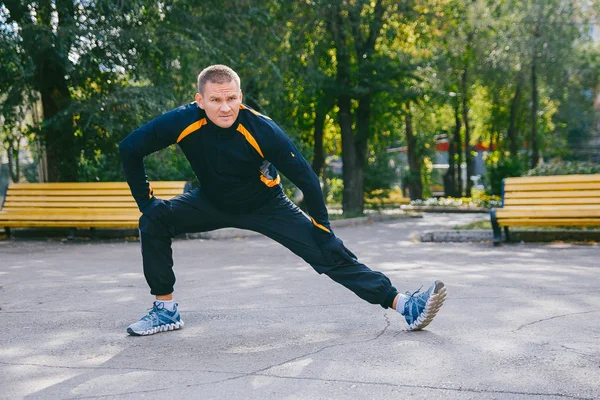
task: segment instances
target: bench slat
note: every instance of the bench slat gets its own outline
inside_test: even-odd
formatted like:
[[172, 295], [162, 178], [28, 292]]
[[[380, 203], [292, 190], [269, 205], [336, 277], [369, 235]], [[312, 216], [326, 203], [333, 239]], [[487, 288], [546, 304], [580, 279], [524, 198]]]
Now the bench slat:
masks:
[[83, 213], [91, 215], [120, 214], [132, 214], [136, 213], [141, 214], [137, 207], [122, 207], [116, 208], [106, 207], [88, 208], [84, 207], [80, 208], [76, 208], [72, 207], [43, 208], [45, 209], [21, 207], [10, 208], [0, 211], [0, 215], [18, 215], [22, 214], [31, 215], [33, 214], [38, 215], [51, 214], [59, 217], [62, 215], [70, 215], [68, 214], [78, 215]]
[[526, 192], [531, 191], [561, 191], [584, 190], [600, 190], [600, 182], [577, 182], [575, 183], [566, 183], [562, 184], [556, 183], [549, 183], [537, 185], [530, 184], [526, 183], [522, 183], [507, 185], [505, 185], [504, 191], [505, 193], [515, 191], [522, 191]]
[[[17, 190], [68, 190], [91, 189], [95, 190], [116, 189], [129, 189], [127, 182], [66, 182], [62, 183], [33, 183], [11, 184], [8, 189]], [[160, 181], [152, 182], [151, 180], [150, 184], [153, 189], [162, 188], [168, 188], [177, 189], [183, 192], [183, 189], [186, 183], [185, 181]]]
[[530, 205], [565, 205], [574, 204], [591, 205], [596, 204], [600, 205], [600, 197], [592, 198], [594, 197], [589, 197], [585, 198], [541, 198], [533, 199], [525, 198], [509, 199], [505, 199], [504, 203], [504, 207], [508, 207]]
[[76, 213], [68, 215], [62, 215], [58, 216], [54, 214], [22, 214], [8, 215], [0, 213], [0, 221], [6, 220], [7, 216], [9, 221], [29, 221], [33, 220], [38, 221], [101, 221], [109, 220], [116, 221], [138, 220], [142, 213], [131, 213], [90, 214], [80, 213]]
[[2, 227], [19, 228], [35, 228], [46, 227], [69, 228], [138, 228], [138, 220], [124, 221], [10, 221], [2, 222]]
[[600, 190], [582, 190], [578, 191], [545, 191], [529, 192], [531, 191], [523, 192], [505, 192], [504, 199], [525, 198], [584, 198], [591, 197], [600, 198]]
[[572, 218], [566, 218], [524, 219], [518, 218], [520, 219], [502, 219], [502, 226], [600, 226], [600, 218], [588, 218], [584, 219]]
[[[13, 201], [24, 202], [35, 201], [42, 202], [46, 201], [57, 202], [103, 202], [126, 201], [136, 203], [130, 192], [129, 193], [118, 195], [106, 195], [103, 193], [97, 193], [94, 195], [81, 195], [74, 193], [70, 195], [41, 195], [37, 196], [29, 195], [23, 195], [7, 194], [5, 202]], [[182, 194], [182, 192], [173, 190], [174, 191], [154, 190], [154, 196], [161, 198], [171, 198]]]
[[[75, 190], [34, 190], [28, 190], [22, 189], [18, 193], [23, 196], [96, 196], [100, 197], [105, 196], [132, 196], [129, 189], [107, 189], [100, 191], [91, 189]], [[167, 194], [175, 196], [183, 193], [183, 189], [179, 190], [167, 190], [155, 191], [155, 195], [159, 193]], [[6, 197], [12, 196], [16, 196], [15, 193], [9, 192]]]
[[600, 209], [583, 211], [573, 210], [552, 210], [526, 211], [510, 209], [506, 210], [498, 209], [496, 214], [497, 219], [501, 224], [503, 219], [520, 217], [525, 219], [530, 218], [566, 218], [573, 217], [575, 218], [600, 217]]
[[11, 212], [20, 209], [30, 209], [34, 208], [43, 211], [47, 208], [51, 209], [58, 208], [109, 208], [138, 209], [136, 203], [131, 201], [115, 202], [20, 202], [13, 201], [5, 203], [3, 210], [11, 210]]
[[499, 208], [497, 212], [509, 210], [530, 211], [550, 210], [567, 211], [574, 210], [578, 211], [587, 212], [593, 210], [600, 210], [600, 205], [594, 204], [589, 204], [575, 205], [570, 204], [566, 205], [533, 205], [535, 206], [528, 205], [518, 206], [514, 206], [503, 208]]
[[514, 177], [505, 179], [505, 185], [512, 184], [515, 182], [533, 184], [555, 183], [562, 182], [600, 182], [600, 174], [573, 174], [571, 175], [540, 176], [526, 177]]

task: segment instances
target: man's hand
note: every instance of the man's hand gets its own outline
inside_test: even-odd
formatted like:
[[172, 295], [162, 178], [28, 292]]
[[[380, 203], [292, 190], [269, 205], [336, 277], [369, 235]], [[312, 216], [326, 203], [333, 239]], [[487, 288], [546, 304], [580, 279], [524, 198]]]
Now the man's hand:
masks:
[[155, 218], [164, 222], [168, 222], [172, 210], [171, 206], [170, 201], [152, 197], [149, 203], [142, 208], [141, 210], [143, 214], [150, 218]]
[[349, 250], [344, 246], [343, 241], [335, 236], [331, 230], [330, 234], [317, 226], [313, 226], [312, 233], [313, 238], [319, 247], [327, 264], [332, 266], [350, 262], [351, 263], [357, 263], [357, 257]]

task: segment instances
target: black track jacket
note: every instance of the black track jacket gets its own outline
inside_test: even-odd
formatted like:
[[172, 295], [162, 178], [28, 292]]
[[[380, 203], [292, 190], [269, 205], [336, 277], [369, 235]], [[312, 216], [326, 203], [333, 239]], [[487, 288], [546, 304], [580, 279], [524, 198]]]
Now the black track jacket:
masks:
[[262, 205], [265, 201], [282, 193], [279, 175], [275, 167], [296, 185], [303, 192], [309, 213], [315, 225], [327, 231], [331, 230], [318, 178], [306, 160], [283, 131], [269, 118], [241, 104], [237, 120], [230, 128], [221, 128], [212, 123], [198, 104], [194, 102], [170, 111], [144, 125], [127, 136], [120, 144], [119, 148], [126, 178], [140, 210], [151, 201], [153, 193], [147, 177], [143, 160], [145, 156], [177, 143], [187, 158], [201, 185], [202, 193], [218, 208], [224, 211], [234, 213], [250, 212]]

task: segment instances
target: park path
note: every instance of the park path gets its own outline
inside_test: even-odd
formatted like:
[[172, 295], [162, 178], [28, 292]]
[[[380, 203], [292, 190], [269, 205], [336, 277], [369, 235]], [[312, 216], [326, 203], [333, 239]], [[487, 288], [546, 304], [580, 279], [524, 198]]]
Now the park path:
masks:
[[438, 278], [446, 282], [449, 292], [447, 303], [426, 332], [406, 333], [399, 313], [364, 303], [344, 288], [319, 275], [289, 251], [262, 237], [226, 240], [176, 240], [174, 246], [177, 277], [176, 298], [187, 326], [183, 330], [141, 338], [126, 336], [125, 328], [144, 314], [151, 300], [141, 272], [139, 243], [120, 241], [72, 243], [23, 240], [0, 241], [0, 398], [57, 399], [109, 398], [113, 399], [162, 398], [221, 399], [596, 399], [600, 398], [600, 246], [567, 244], [515, 244], [493, 248], [490, 243], [421, 243], [414, 239], [425, 230], [445, 228], [486, 216], [463, 214], [427, 214], [421, 219], [406, 219], [338, 229], [337, 233], [364, 263], [387, 274], [400, 291], [413, 290]]

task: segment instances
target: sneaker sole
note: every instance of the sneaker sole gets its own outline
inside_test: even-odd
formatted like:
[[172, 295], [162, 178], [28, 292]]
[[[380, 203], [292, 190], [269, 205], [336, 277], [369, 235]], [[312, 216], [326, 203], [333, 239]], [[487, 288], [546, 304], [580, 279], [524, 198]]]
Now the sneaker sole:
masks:
[[446, 298], [447, 291], [444, 284], [440, 281], [436, 281], [434, 290], [432, 294], [429, 298], [426, 304], [424, 312], [410, 325], [408, 326], [407, 331], [417, 331], [422, 329], [429, 325], [439, 310], [442, 306]]
[[146, 331], [142, 332], [136, 332], [129, 328], [127, 330], [128, 334], [135, 336], [143, 336], [152, 335], [157, 333], [171, 331], [180, 329], [184, 327], [184, 321], [178, 321], [180, 322], [170, 324], [166, 324], [158, 326]]

